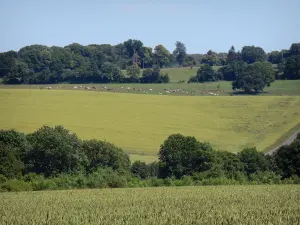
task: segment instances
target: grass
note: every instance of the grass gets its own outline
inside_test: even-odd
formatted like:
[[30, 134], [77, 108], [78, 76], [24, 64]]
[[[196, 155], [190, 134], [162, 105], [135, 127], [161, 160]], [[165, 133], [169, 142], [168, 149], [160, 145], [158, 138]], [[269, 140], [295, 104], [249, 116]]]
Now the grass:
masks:
[[60, 225], [67, 224], [161, 224], [282, 224], [299, 224], [300, 218], [300, 186], [292, 185], [269, 186], [223, 186], [189, 187], [147, 188], [117, 189], [50, 191], [13, 193], [0, 193], [0, 224], [56, 224]]
[[177, 133], [194, 136], [201, 141], [210, 141], [215, 148], [236, 152], [245, 147], [256, 146], [259, 150], [263, 150], [272, 144], [284, 134], [300, 122], [300, 96], [275, 96], [271, 97], [257, 96], [240, 96], [222, 97], [218, 96], [202, 97], [143, 95], [135, 95], [115, 93], [104, 93], [87, 91], [13, 89], [0, 89], [0, 110], [1, 114], [0, 121], [0, 128], [5, 129], [14, 128], [19, 131], [29, 133], [44, 125], [62, 125], [78, 134], [80, 138], [86, 139], [95, 138], [109, 141], [121, 147], [129, 153], [133, 154], [133, 158], [148, 161], [153, 160], [157, 155], [160, 146], [170, 134]]

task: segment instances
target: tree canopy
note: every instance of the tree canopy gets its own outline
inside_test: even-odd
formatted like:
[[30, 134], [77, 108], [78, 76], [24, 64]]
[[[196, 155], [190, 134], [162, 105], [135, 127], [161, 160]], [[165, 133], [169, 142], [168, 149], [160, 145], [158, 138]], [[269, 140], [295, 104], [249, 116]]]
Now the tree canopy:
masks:
[[256, 92], [263, 91], [263, 90], [266, 86], [270, 86], [270, 85], [275, 79], [275, 75], [274, 70], [271, 63], [265, 62], [255, 62], [255, 63], [247, 65], [245, 69], [241, 72], [237, 76], [235, 81], [233, 81], [232, 86], [233, 90], [237, 90], [238, 89], [243, 90], [248, 93], [252, 92]]

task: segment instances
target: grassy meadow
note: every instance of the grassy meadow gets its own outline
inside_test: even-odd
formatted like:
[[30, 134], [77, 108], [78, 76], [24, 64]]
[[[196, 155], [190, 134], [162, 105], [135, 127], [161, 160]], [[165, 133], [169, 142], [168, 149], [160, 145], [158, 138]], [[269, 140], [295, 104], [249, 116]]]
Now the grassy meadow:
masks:
[[201, 141], [210, 141], [215, 148], [236, 152], [247, 146], [255, 146], [260, 150], [264, 150], [300, 122], [300, 96], [245, 96], [241, 97], [233, 96], [211, 96], [207, 97], [144, 95], [134, 95], [118, 93], [107, 93], [88, 91], [49, 90], [29, 89], [0, 89], [0, 109], [1, 113], [0, 122], [0, 129], [8, 129], [12, 128], [26, 133], [34, 131], [43, 125], [62, 125], [74, 132], [82, 139], [89, 139], [94, 138], [111, 142], [119, 146], [132, 155], [133, 160], [140, 159], [149, 162], [155, 160], [160, 146], [169, 135], [175, 133], [181, 133], [185, 135], [193, 135]]
[[115, 189], [97, 189], [55, 191], [25, 192], [15, 193], [0, 193], [0, 224], [55, 224], [59, 225], [68, 224], [187, 224], [299, 224], [300, 218], [300, 188], [296, 185], [269, 185], [265, 186], [217, 186], [149, 188]]

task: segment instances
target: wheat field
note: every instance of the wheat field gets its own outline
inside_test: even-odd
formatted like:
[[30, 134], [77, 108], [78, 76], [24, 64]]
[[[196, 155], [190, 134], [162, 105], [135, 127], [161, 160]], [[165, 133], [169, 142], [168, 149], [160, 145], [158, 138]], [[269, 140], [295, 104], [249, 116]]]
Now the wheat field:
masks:
[[8, 193], [0, 193], [0, 224], [55, 224], [59, 225], [68, 224], [151, 224], [228, 224], [232, 225], [249, 224], [299, 224], [300, 218], [300, 188], [296, 185], [284, 185], [248, 186], [218, 186], [184, 187], [144, 188], [118, 189], [97, 189], [54, 191]]

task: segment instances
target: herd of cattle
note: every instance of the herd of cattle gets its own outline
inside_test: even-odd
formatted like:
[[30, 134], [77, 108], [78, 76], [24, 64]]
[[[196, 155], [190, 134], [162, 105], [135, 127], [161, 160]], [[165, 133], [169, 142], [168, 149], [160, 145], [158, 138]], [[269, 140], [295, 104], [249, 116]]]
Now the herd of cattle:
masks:
[[[150, 93], [155, 93], [155, 91], [151, 88], [145, 88], [127, 87], [123, 87], [113, 88], [105, 86], [97, 86], [99, 87], [93, 86], [81, 86], [83, 85], [77, 86], [73, 86], [67, 85], [65, 86], [54, 86], [56, 87], [48, 86], [41, 86], [37, 87], [40, 89], [44, 89], [44, 88], [49, 90], [54, 89], [61, 89], [90, 90], [98, 91], [111, 92], [139, 92], [147, 94]], [[176, 93], [174, 94], [192, 95], [196, 95], [197, 91], [193, 90], [194, 91], [186, 91], [181, 88], [177, 88], [179, 89], [166, 89], [165, 88], [163, 92], [158, 92], [159, 95], [169, 94]], [[206, 94], [214, 96], [218, 96], [219, 94], [225, 92], [222, 90], [218, 90], [217, 92], [205, 91], [207, 92], [202, 91], [197, 93], [200, 94], [204, 95]]]

